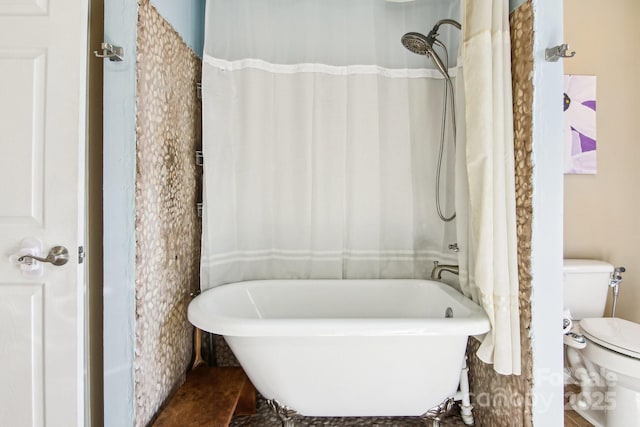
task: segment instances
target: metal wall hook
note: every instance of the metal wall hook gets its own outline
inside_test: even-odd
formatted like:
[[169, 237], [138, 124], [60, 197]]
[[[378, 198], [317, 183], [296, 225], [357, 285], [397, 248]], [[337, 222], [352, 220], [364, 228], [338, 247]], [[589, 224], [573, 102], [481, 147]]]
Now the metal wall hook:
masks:
[[124, 51], [123, 47], [103, 42], [101, 45], [102, 53], [97, 52], [99, 51], [94, 51], [94, 55], [99, 58], [107, 58], [111, 61], [118, 62], [123, 61], [124, 57]]
[[545, 50], [545, 60], [548, 62], [557, 62], [561, 58], [570, 58], [575, 56], [577, 52], [573, 51], [568, 54], [569, 47], [568, 44], [563, 44], [556, 46], [552, 47]]

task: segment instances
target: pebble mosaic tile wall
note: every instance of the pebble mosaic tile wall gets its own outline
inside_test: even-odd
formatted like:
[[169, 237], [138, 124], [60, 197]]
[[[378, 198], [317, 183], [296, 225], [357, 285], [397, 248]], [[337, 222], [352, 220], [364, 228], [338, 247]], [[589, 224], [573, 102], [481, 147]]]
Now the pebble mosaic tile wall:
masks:
[[510, 15], [511, 37], [515, 148], [516, 184], [516, 204], [518, 247], [518, 258], [520, 293], [519, 298], [522, 354], [522, 374], [518, 376], [505, 376], [496, 373], [490, 365], [486, 365], [475, 356], [479, 344], [474, 340], [470, 340], [468, 350], [474, 410], [476, 425], [493, 427], [532, 426], [531, 404], [532, 372], [532, 355], [529, 335], [531, 319], [531, 276], [530, 272], [532, 216], [532, 122], [533, 88], [532, 76], [533, 68], [533, 8], [530, 0], [514, 10]]
[[141, 0], [139, 6], [137, 54], [137, 161], [136, 190], [136, 331], [135, 366], [136, 426], [146, 426], [154, 416], [162, 403], [183, 382], [192, 354], [192, 327], [185, 316], [190, 294], [198, 288], [201, 224], [197, 216], [196, 205], [200, 192], [199, 169], [195, 164], [195, 150], [199, 149], [201, 114], [195, 88], [201, 74], [201, 61], [147, 0]]

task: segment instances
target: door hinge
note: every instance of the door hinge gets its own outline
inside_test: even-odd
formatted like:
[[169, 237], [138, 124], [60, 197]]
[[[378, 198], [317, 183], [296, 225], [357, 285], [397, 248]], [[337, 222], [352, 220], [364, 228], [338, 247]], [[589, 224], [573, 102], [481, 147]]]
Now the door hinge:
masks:
[[78, 249], [78, 263], [81, 264], [84, 262], [85, 256], [84, 246], [79, 246]]

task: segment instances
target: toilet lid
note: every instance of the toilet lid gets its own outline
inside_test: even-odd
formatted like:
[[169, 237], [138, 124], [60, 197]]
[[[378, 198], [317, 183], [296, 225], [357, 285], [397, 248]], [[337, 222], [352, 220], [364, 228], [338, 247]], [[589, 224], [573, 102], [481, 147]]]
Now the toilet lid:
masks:
[[612, 350], [628, 356], [640, 359], [640, 324], [617, 318], [588, 318], [580, 321], [580, 326], [584, 335], [589, 339], [594, 342]]

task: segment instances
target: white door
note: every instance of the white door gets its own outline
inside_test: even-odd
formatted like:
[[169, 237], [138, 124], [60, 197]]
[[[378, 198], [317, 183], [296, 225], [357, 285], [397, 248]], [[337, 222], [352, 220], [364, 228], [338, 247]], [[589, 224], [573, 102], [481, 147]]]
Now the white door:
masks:
[[[87, 26], [87, 0], [0, 0], [0, 426], [23, 427], [31, 426], [68, 427], [84, 425], [84, 308], [84, 270], [78, 260], [78, 247], [84, 243], [84, 171]], [[24, 237], [33, 237], [42, 241], [45, 256], [51, 247], [60, 245], [69, 249], [70, 261], [62, 267], [44, 263], [41, 277], [25, 277], [19, 267], [9, 262], [9, 256], [17, 252]]]

